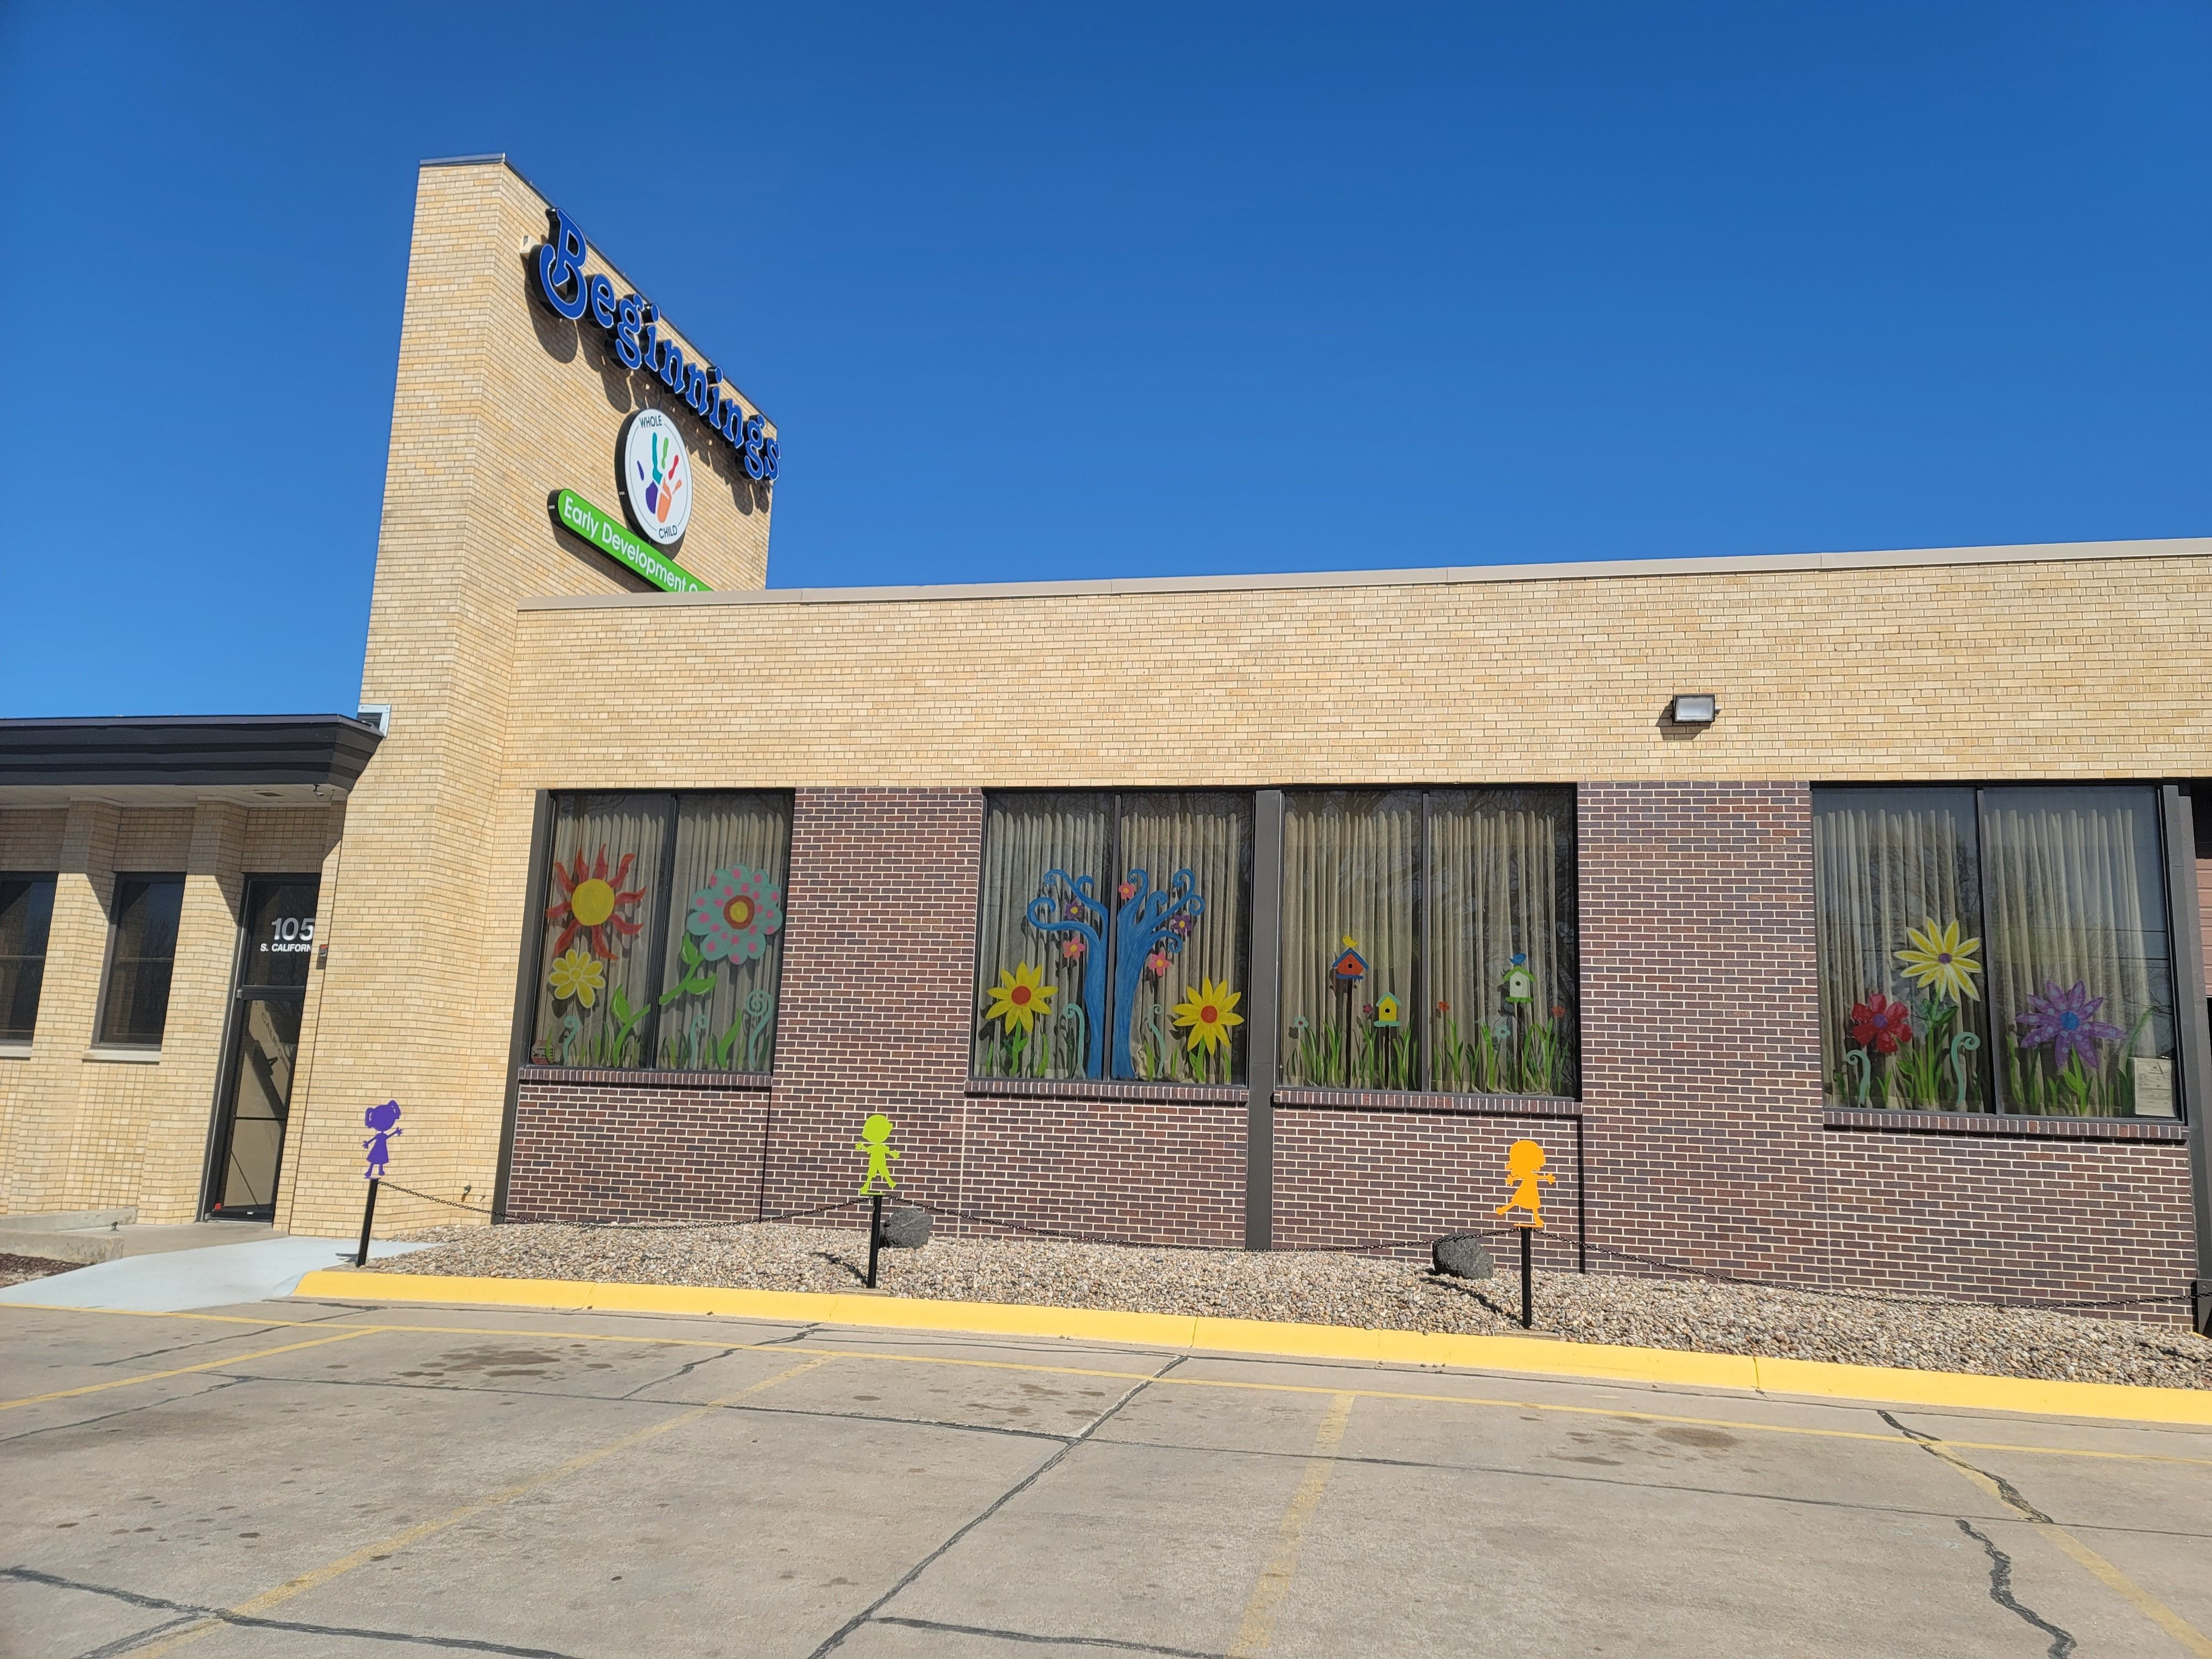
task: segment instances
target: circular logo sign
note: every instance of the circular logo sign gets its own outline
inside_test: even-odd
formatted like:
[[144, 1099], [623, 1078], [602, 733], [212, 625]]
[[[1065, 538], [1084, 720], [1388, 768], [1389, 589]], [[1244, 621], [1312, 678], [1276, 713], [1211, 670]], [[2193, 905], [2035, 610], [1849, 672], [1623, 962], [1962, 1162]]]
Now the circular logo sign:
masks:
[[618, 485], [627, 515], [638, 532], [659, 547], [672, 548], [680, 542], [687, 526], [693, 495], [690, 460], [672, 416], [659, 410], [644, 410], [631, 416], [625, 422], [617, 445]]

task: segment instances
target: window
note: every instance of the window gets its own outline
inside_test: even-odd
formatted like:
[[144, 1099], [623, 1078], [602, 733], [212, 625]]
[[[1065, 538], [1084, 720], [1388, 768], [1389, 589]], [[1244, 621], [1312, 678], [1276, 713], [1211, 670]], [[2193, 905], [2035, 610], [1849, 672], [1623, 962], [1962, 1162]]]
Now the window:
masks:
[[1111, 1078], [1176, 1083], [1227, 1084], [1243, 1077], [1252, 818], [1249, 797], [1209, 792], [994, 793], [987, 805], [971, 1069], [981, 1077]]
[[1283, 1079], [1292, 1085], [1364, 1089], [1571, 1096], [1579, 1089], [1578, 978], [1574, 798], [1569, 789], [1297, 793], [1285, 802], [1282, 919]]
[[34, 1034], [56, 886], [55, 875], [0, 874], [0, 1041], [28, 1042]]
[[777, 794], [578, 793], [556, 797], [532, 1056], [537, 1064], [757, 1073], [772, 1070], [779, 988], [789, 825], [789, 799]]
[[1830, 1105], [2089, 1117], [2175, 1117], [2173, 988], [2157, 794], [2148, 787], [1826, 789], [1814, 792], [1823, 1059]]
[[184, 877], [173, 875], [139, 876], [118, 875], [116, 880], [112, 935], [99, 1030], [99, 1042], [106, 1046], [158, 1048], [162, 1042], [185, 886]]

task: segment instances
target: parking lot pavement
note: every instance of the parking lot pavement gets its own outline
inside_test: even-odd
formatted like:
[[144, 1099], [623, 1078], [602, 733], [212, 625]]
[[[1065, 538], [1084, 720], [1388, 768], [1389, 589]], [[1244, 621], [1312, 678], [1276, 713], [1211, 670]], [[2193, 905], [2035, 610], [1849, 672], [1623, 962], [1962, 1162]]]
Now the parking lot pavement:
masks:
[[697, 1318], [284, 1302], [183, 1315], [0, 1308], [0, 1654], [31, 1659], [447, 1653], [969, 1659], [1116, 1655], [2212, 1655], [2212, 1431], [1786, 1400], [1718, 1391]]

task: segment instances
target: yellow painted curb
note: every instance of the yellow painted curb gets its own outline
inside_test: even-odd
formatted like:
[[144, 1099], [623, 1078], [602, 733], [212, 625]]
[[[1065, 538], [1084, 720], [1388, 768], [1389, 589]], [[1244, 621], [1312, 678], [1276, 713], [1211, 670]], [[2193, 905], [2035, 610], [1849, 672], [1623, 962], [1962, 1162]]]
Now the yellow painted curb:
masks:
[[1736, 1389], [1821, 1398], [2212, 1426], [2212, 1391], [1997, 1377], [1968, 1374], [1579, 1343], [1551, 1339], [1451, 1334], [1012, 1304], [946, 1302], [883, 1296], [362, 1272], [337, 1268], [306, 1273], [293, 1294], [386, 1302], [466, 1304], [540, 1309], [697, 1315], [870, 1328], [1088, 1340], [1177, 1350], [1420, 1365]]

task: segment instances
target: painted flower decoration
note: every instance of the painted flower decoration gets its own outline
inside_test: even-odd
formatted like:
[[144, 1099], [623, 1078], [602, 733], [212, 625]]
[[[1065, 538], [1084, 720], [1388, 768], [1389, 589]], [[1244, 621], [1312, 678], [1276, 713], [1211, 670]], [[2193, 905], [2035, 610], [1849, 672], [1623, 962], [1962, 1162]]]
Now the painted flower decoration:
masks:
[[547, 910], [547, 921], [562, 925], [553, 947], [556, 956], [567, 951], [580, 933], [583, 934], [593, 955], [611, 961], [617, 939], [640, 933], [642, 924], [621, 912], [636, 905], [645, 896], [644, 889], [624, 889], [636, 855], [625, 852], [611, 874], [606, 848], [603, 845], [588, 866], [580, 848], [570, 868], [555, 860], [550, 872], [562, 896]]
[[1203, 1045], [1210, 1055], [1230, 1041], [1230, 1029], [1244, 1023], [1243, 1017], [1234, 1011], [1242, 996], [1224, 984], [1203, 976], [1199, 986], [1188, 990], [1182, 1001], [1174, 1006], [1174, 1025], [1188, 1030], [1188, 1049], [1194, 1051]]
[[605, 986], [605, 964], [580, 948], [572, 947], [552, 962], [548, 980], [556, 1000], [574, 999], [587, 1010], [592, 1007]]
[[1084, 955], [1085, 948], [1085, 942], [1078, 939], [1072, 939], [1062, 941], [1060, 947], [1061, 954], [1064, 959], [1073, 961], [1079, 958]]
[[1120, 900], [1125, 903], [1135, 896], [1138, 890], [1134, 881], [1125, 880], [1118, 885], [1117, 890]]
[[1011, 970], [1001, 969], [999, 984], [991, 988], [985, 1018], [999, 1020], [1006, 1030], [1029, 1032], [1038, 1018], [1049, 1018], [1051, 1001], [1057, 988], [1043, 984], [1042, 969], [1024, 961]]
[[2079, 1054], [2085, 1071], [2097, 1063], [2096, 1042], [2119, 1039], [2123, 1034], [2116, 1025], [2095, 1018], [2106, 999], [2089, 996], [2084, 981], [2077, 981], [2070, 989], [2062, 993], [2054, 982], [2046, 981], [2042, 995], [2027, 998], [2025, 1012], [2015, 1017], [2023, 1044], [2031, 1048], [2050, 1045], [2053, 1068], [2063, 1069], [2070, 1050]]
[[1169, 969], [1170, 960], [1166, 951], [1160, 950], [1156, 950], [1146, 958], [1145, 969], [1154, 980], [1163, 977]]
[[764, 954], [769, 937], [780, 929], [782, 919], [780, 891], [765, 872], [736, 866], [718, 872], [708, 884], [692, 895], [686, 930], [699, 939], [699, 955], [708, 960], [729, 959], [739, 963], [757, 959]]
[[1440, 1015], [1449, 1013], [1450, 1006], [1448, 1000], [1440, 1000], [1436, 1006], [1436, 1011]]
[[1894, 1054], [1901, 1045], [1912, 1040], [1910, 1005], [1877, 992], [1853, 1006], [1848, 1018], [1851, 1042], [1885, 1055]]
[[1896, 953], [1907, 977], [1915, 983], [1957, 1001], [1979, 996], [1972, 977], [1984, 969], [1974, 957], [1981, 942], [1978, 938], [1961, 939], [1957, 921], [1941, 927], [1929, 917], [1917, 928], [1908, 928], [1909, 948]]

